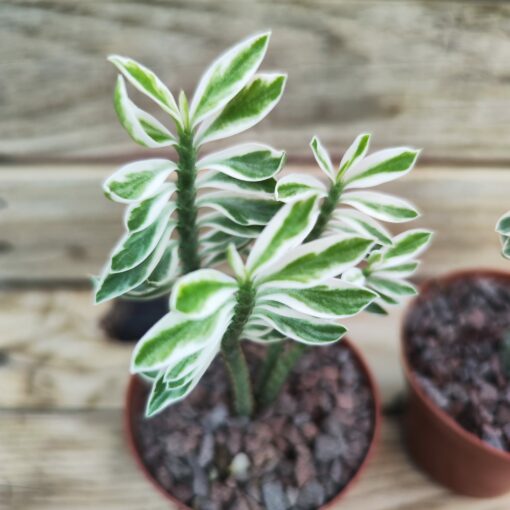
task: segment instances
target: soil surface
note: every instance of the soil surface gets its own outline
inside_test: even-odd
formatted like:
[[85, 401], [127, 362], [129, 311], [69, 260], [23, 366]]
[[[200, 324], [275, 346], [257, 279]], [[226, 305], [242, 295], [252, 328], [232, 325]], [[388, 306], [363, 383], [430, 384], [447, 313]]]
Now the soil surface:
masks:
[[110, 338], [122, 341], [136, 341], [142, 337], [158, 320], [168, 313], [168, 296], [163, 296], [152, 300], [140, 301], [121, 299], [114, 300], [110, 308], [101, 320], [101, 326]]
[[433, 402], [451, 416], [463, 427], [497, 449], [510, 451], [510, 377], [505, 368], [510, 371], [510, 364], [505, 361], [505, 352], [510, 363], [510, 341], [504, 350], [505, 338], [510, 338], [510, 279], [498, 279], [487, 276], [471, 276], [448, 283], [436, 283], [420, 296], [407, 318], [405, 326], [406, 346], [410, 364], [420, 385]]
[[[231, 415], [227, 406], [230, 400], [228, 380], [221, 359], [217, 359], [193, 393], [186, 399], [153, 418], [137, 420], [139, 447], [144, 461], [160, 484], [175, 497], [193, 509], [206, 510], [315, 510], [338, 494], [354, 475], [366, 456], [374, 431], [374, 401], [367, 381], [351, 351], [340, 343], [331, 347], [309, 349], [300, 361], [278, 401], [252, 421]], [[250, 366], [255, 368], [263, 351], [261, 347], [247, 343]]]

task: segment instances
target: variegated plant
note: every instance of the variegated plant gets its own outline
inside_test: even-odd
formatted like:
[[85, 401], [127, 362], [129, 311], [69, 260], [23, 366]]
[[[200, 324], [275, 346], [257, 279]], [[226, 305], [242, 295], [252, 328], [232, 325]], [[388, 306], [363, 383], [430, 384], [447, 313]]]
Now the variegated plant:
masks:
[[[269, 40], [269, 32], [252, 37], [231, 48], [211, 65], [201, 79], [190, 104], [182, 90], [177, 102], [171, 92], [152, 71], [131, 59], [118, 56], [108, 58], [120, 70], [114, 96], [115, 109], [122, 125], [134, 141], [148, 148], [174, 148], [177, 156], [176, 162], [167, 157], [146, 159], [123, 166], [104, 183], [105, 194], [114, 201], [126, 204], [125, 225], [126, 232], [113, 250], [109, 261], [96, 284], [96, 303], [124, 295], [133, 298], [147, 298], [167, 293], [178, 275], [196, 270], [203, 265], [209, 266], [221, 260], [229, 243], [241, 249], [251, 242], [281, 206], [274, 200], [274, 177], [284, 164], [285, 153], [262, 144], [246, 143], [202, 157], [198, 153], [207, 143], [241, 133], [262, 120], [276, 105], [284, 90], [286, 75], [279, 73], [261, 73], [257, 71], [265, 55]], [[157, 104], [174, 123], [174, 132], [154, 117], [136, 106], [127, 94], [126, 81]]]
[[[245, 263], [233, 243], [229, 244], [227, 257], [233, 276], [211, 269], [198, 270], [179, 278], [172, 289], [169, 313], [154, 326], [138, 343], [133, 354], [131, 370], [152, 380], [153, 384], [146, 411], [149, 417], [188, 395], [194, 388], [217, 354], [221, 351], [233, 384], [236, 408], [240, 414], [250, 415], [254, 408], [250, 377], [241, 346], [241, 339], [264, 343], [280, 343], [282, 339], [289, 338], [302, 345], [326, 345], [337, 341], [346, 333], [346, 328], [335, 320], [357, 314], [371, 304], [378, 295], [371, 290], [336, 278], [363, 261], [374, 246], [374, 240], [358, 233], [340, 233], [314, 241], [303, 243], [313, 229], [319, 216], [319, 199], [316, 195], [287, 203], [270, 221], [255, 242]], [[259, 394], [260, 404], [269, 401], [274, 390], [268, 387], [267, 394]]]
[[502, 246], [502, 254], [505, 258], [510, 259], [510, 211], [501, 216], [496, 225], [496, 230], [500, 235]]
[[366, 189], [394, 180], [409, 173], [415, 164], [420, 151], [406, 147], [393, 148], [379, 151], [367, 156], [370, 139], [370, 134], [360, 134], [342, 157], [338, 167], [333, 164], [329, 155], [317, 137], [313, 138], [310, 145], [318, 165], [327, 178], [327, 183], [308, 175], [292, 174], [279, 179], [276, 188], [276, 195], [279, 201], [290, 202], [310, 196], [320, 196], [322, 201], [318, 219], [309, 239], [340, 233], [357, 233], [372, 239], [374, 243], [373, 250], [363, 268], [354, 268], [341, 276], [344, 280], [371, 288], [380, 296], [370, 307], [371, 312], [385, 313], [384, 305], [397, 303], [400, 299], [416, 293], [415, 287], [407, 280], [416, 270], [419, 264], [416, 257], [425, 250], [431, 239], [431, 232], [423, 229], [412, 229], [395, 237], [379, 222], [402, 223], [416, 219], [420, 214], [412, 204], [402, 199], [385, 193], [370, 191]]

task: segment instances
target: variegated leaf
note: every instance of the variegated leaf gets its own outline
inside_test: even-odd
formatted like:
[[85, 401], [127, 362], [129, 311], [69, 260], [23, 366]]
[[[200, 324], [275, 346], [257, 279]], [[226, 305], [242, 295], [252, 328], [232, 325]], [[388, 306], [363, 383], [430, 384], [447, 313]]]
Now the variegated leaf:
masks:
[[114, 95], [114, 107], [120, 122], [125, 129], [134, 141], [143, 146], [151, 148], [157, 148], [175, 145], [177, 141], [173, 134], [153, 116], [137, 107], [129, 98], [126, 89], [125, 82], [122, 76], [118, 76], [117, 82]]
[[172, 214], [176, 208], [176, 204], [173, 202], [169, 203], [169, 200], [176, 188], [173, 183], [165, 183], [161, 188], [160, 193], [140, 202], [136, 202], [127, 207], [124, 217], [124, 223], [127, 230], [131, 232], [136, 232], [145, 229], [159, 218], [165, 208], [168, 208], [168, 215]]
[[177, 166], [171, 161], [164, 159], [148, 159], [127, 164], [122, 167], [106, 180], [103, 186], [104, 191], [107, 196], [115, 201], [128, 204], [145, 200], [159, 193], [165, 181], [172, 172], [176, 170]]
[[142, 338], [137, 344], [132, 355], [131, 366], [131, 373], [146, 372], [176, 365], [189, 356], [199, 352], [209, 346], [218, 344], [228, 326], [232, 313], [232, 306], [223, 306], [210, 316], [203, 318], [197, 319], [172, 311], [155, 324]]
[[238, 289], [237, 281], [232, 278], [219, 271], [211, 269], [202, 269], [188, 274], [180, 278], [173, 287], [170, 302], [171, 309], [196, 318], [201, 318], [210, 315], [232, 298]]
[[367, 285], [372, 288], [383, 296], [395, 299], [400, 299], [406, 296], [412, 296], [417, 294], [416, 288], [408, 282], [401, 280], [382, 278], [371, 275], [367, 279]]
[[313, 154], [319, 166], [328, 177], [333, 181], [335, 180], [335, 172], [329, 154], [317, 137], [314, 136], [311, 141], [310, 144]]
[[270, 33], [262, 33], [251, 37], [237, 44], [222, 55], [210, 66], [201, 79], [194, 95], [191, 107], [191, 116], [195, 125], [207, 117], [225, 106], [250, 80], [260, 65], [266, 52], [270, 37]]
[[353, 166], [364, 158], [367, 152], [369, 147], [370, 139], [371, 135], [367, 133], [359, 134], [354, 141], [344, 154], [340, 163], [338, 173], [338, 178], [342, 177], [346, 170]]
[[413, 169], [420, 151], [405, 147], [401, 148], [394, 148], [378, 151], [366, 157], [357, 163], [349, 167], [342, 176], [345, 189], [354, 188], [363, 188], [375, 186], [396, 179], [405, 175]]
[[343, 272], [341, 277], [342, 281], [358, 286], [365, 286], [365, 276], [360, 268], [356, 267], [352, 267]]
[[154, 222], [145, 229], [134, 232], [127, 232], [114, 249], [111, 255], [111, 261], [110, 270], [113, 272], [121, 272], [126, 271], [138, 265], [147, 258], [161, 241], [163, 234], [168, 234], [168, 225], [175, 226], [174, 222], [169, 221], [169, 207], [165, 207], [158, 220]]
[[347, 269], [356, 265], [366, 256], [373, 244], [372, 240], [357, 236], [337, 235], [307, 243], [295, 249], [280, 262], [266, 270], [260, 277], [260, 282], [271, 287], [275, 286], [289, 288], [305, 288], [338, 275]]
[[279, 179], [276, 185], [275, 194], [276, 200], [283, 202], [288, 202], [305, 199], [311, 196], [316, 196], [323, 197], [327, 195], [327, 190], [325, 185], [319, 180], [307, 175], [301, 174], [291, 174]]
[[415, 229], [401, 233], [394, 238], [392, 246], [387, 247], [381, 251], [382, 258], [379, 263], [372, 264], [372, 268], [385, 268], [400, 265], [420, 255], [427, 247], [430, 243], [432, 236], [432, 232], [422, 229]]
[[350, 205], [362, 212], [379, 220], [384, 221], [398, 223], [410, 221], [419, 217], [419, 212], [415, 209], [413, 205], [406, 201], [391, 195], [376, 192], [366, 191], [355, 191], [345, 193], [341, 196], [340, 203]]
[[247, 271], [252, 275], [260, 274], [268, 265], [276, 263], [280, 258], [301, 244], [315, 225], [319, 212], [317, 197], [313, 196], [307, 199], [287, 204], [279, 210], [277, 214], [272, 218], [256, 241], [247, 260]]
[[231, 220], [227, 217], [217, 213], [207, 214], [200, 218], [199, 223], [200, 227], [212, 227], [217, 230], [236, 237], [255, 238], [259, 236], [262, 229], [262, 225], [248, 225], [250, 226], [241, 225]]
[[236, 192], [240, 194], [262, 198], [273, 198], [276, 182], [273, 178], [253, 182], [241, 180], [219, 172], [207, 172], [201, 176], [197, 182], [197, 189], [210, 188], [225, 191]]
[[209, 121], [203, 123], [197, 134], [198, 143], [202, 144], [221, 139], [240, 133], [250, 128], [266, 117], [279, 101], [283, 93], [287, 75], [277, 73], [256, 74], [253, 79], [230, 101], [220, 113]]
[[333, 213], [333, 217], [327, 227], [334, 230], [336, 225], [347, 226], [355, 232], [372, 239], [382, 245], [391, 245], [392, 243], [391, 234], [377, 221], [363, 214], [347, 209], [338, 209]]
[[153, 271], [162, 257], [166, 247], [166, 241], [173, 227], [170, 226], [162, 237], [162, 241], [152, 253], [139, 265], [127, 271], [121, 272], [111, 272], [109, 265], [101, 277], [96, 284], [95, 291], [95, 302], [100, 303], [122, 295], [142, 284]]
[[496, 228], [496, 232], [504, 236], [510, 236], [510, 211], [500, 217], [497, 223]]
[[246, 277], [246, 272], [244, 264], [242, 259], [234, 243], [230, 243], [227, 248], [226, 257], [228, 263], [235, 275], [238, 280], [242, 280]]
[[331, 279], [317, 286], [298, 289], [288, 288], [271, 288], [260, 293], [259, 299], [261, 303], [274, 301], [285, 305], [299, 312], [320, 318], [331, 319], [352, 316], [363, 310], [367, 306], [377, 297], [375, 293], [365, 288], [358, 287], [336, 279]]
[[221, 212], [227, 217], [234, 222], [244, 226], [255, 225], [266, 225], [279, 209], [281, 205], [273, 200], [268, 200], [242, 197], [223, 192], [215, 192], [206, 194], [199, 198], [198, 203], [199, 206], [206, 206]]
[[285, 163], [286, 155], [284, 151], [278, 151], [264, 144], [252, 143], [248, 143], [235, 146], [231, 148], [215, 153], [206, 156], [197, 162], [197, 169], [207, 169], [217, 171], [239, 180], [244, 181], [262, 181], [275, 176], [281, 169]]
[[266, 306], [262, 315], [260, 315], [261, 319], [287, 337], [302, 343], [309, 345], [327, 345], [338, 341], [344, 336], [347, 330], [344, 326], [332, 321], [328, 321], [314, 318], [302, 313], [300, 313], [286, 307], [282, 307]]
[[147, 277], [147, 283], [160, 288], [173, 282], [179, 276], [180, 270], [180, 261], [178, 253], [178, 242], [174, 240], [170, 240], [167, 245], [163, 254], [160, 260], [151, 274]]
[[370, 274], [375, 275], [373, 276], [389, 279], [402, 279], [407, 278], [413, 275], [416, 271], [420, 263], [417, 261], [413, 261], [404, 263], [389, 267], [385, 267], [380, 269], [370, 270]]
[[132, 59], [116, 55], [112, 55], [107, 59], [114, 64], [123, 75], [134, 87], [154, 101], [165, 111], [172, 116], [177, 123], [181, 123], [181, 118], [179, 110], [172, 94], [156, 75], [155, 73]]

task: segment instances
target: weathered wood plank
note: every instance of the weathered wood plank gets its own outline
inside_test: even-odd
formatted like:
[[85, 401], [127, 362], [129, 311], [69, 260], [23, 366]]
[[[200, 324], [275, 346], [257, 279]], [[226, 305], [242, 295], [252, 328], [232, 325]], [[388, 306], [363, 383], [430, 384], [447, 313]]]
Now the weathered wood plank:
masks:
[[289, 72], [289, 87], [282, 103], [266, 121], [248, 135], [287, 149], [292, 154], [308, 154], [308, 141], [314, 132], [340, 151], [361, 130], [374, 131], [376, 145], [413, 144], [427, 148], [427, 156], [494, 159], [509, 158], [510, 120], [507, 64], [510, 56], [510, 7], [506, 2], [480, 0], [472, 2], [411, 0], [403, 2], [386, 2], [378, 0], [298, 0], [249, 2], [229, 0], [153, 0], [141, 2], [122, 0], [51, 0], [46, 2], [5, 0], [0, 5], [0, 155], [7, 158], [41, 154], [51, 158], [125, 153], [135, 148], [116, 122], [110, 99], [115, 73], [104, 57], [115, 52], [129, 55], [154, 68], [175, 92], [180, 87], [191, 93], [202, 70], [219, 52], [249, 33], [273, 26], [274, 34], [265, 69], [279, 68]]
[[[82, 510], [93, 508], [108, 510], [161, 510], [171, 508], [140, 474], [128, 454], [124, 441], [120, 411], [72, 413], [40, 413], [0, 411], [0, 508], [7, 510]], [[485, 500], [475, 500], [455, 496], [431, 482], [411, 465], [402, 447], [397, 420], [387, 417], [382, 428], [382, 439], [378, 453], [359, 483], [338, 507], [344, 510], [428, 510], [432, 508], [439, 510], [507, 510], [510, 504], [510, 497]]]
[[[98, 321], [109, 305], [92, 306], [90, 291], [24, 291], [0, 293], [0, 361], [0, 387], [9, 389], [0, 393], [0, 408], [54, 410], [82, 410], [119, 408], [123, 406], [125, 388], [128, 380], [129, 359], [133, 345], [109, 341], [98, 327]], [[401, 310], [395, 309], [389, 317], [362, 315], [346, 321], [351, 331], [350, 337], [358, 344], [365, 354], [379, 383], [384, 404], [389, 404], [403, 391], [403, 382], [399, 366], [398, 345]]]
[[[57, 167], [9, 166], [0, 167], [0, 190], [9, 206], [0, 213], [0, 283], [26, 283], [59, 281], [86, 282], [88, 276], [99, 272], [122, 230], [121, 219], [123, 207], [105, 200], [101, 190], [101, 181], [115, 168], [111, 166], [62, 165]], [[385, 185], [382, 189], [409, 199], [416, 203], [423, 212], [423, 217], [412, 225], [428, 226], [437, 232], [434, 243], [425, 256], [420, 275], [425, 276], [459, 268], [475, 266], [509, 267], [499, 254], [499, 241], [494, 231], [494, 225], [501, 214], [509, 208], [510, 172], [505, 168], [472, 167], [468, 168], [446, 167], [431, 167], [422, 165], [402, 181]], [[317, 172], [313, 167], [289, 167], [289, 171]]]

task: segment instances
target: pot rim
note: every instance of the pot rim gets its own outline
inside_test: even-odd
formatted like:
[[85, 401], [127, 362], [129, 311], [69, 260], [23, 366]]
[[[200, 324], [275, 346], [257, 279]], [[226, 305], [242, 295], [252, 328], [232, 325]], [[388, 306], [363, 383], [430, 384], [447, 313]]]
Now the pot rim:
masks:
[[[332, 510], [346, 495], [357, 482], [374, 456], [376, 449], [380, 439], [380, 433], [382, 417], [381, 404], [381, 397], [373, 375], [359, 349], [353, 345], [354, 344], [345, 337], [341, 342], [348, 347], [354, 355], [359, 366], [366, 378], [373, 400], [373, 406], [374, 414], [372, 436], [366, 454], [354, 475], [340, 492], [332, 499], [317, 510]], [[137, 387], [141, 382], [140, 378], [135, 375], [131, 375], [129, 380], [125, 397], [125, 403], [123, 416], [124, 426], [124, 434], [127, 440], [131, 454], [140, 470], [151, 484], [162, 496], [175, 505], [181, 510], [192, 510], [189, 507], [163, 488], [150, 472], [144, 463], [137, 448], [137, 444], [132, 424], [131, 418], [133, 413], [132, 402], [132, 397]]]
[[405, 333], [405, 328], [406, 320], [412, 309], [418, 304], [418, 300], [423, 298], [433, 283], [441, 283], [445, 284], [465, 278], [481, 276], [482, 277], [491, 277], [510, 281], [510, 272], [502, 270], [487, 268], [474, 268], [449, 272], [444, 275], [427, 279], [419, 285], [420, 294], [412, 299], [410, 303], [406, 306], [400, 328], [400, 356], [406, 381], [413, 391], [423, 403], [429, 412], [435, 416], [438, 420], [452, 432], [460, 437], [473, 446], [483, 450], [490, 455], [506, 462], [510, 462], [510, 452], [505, 452], [490, 445], [472, 433], [466, 430], [449, 415], [435, 404], [432, 401], [418, 383], [414, 372], [408, 360], [406, 349], [407, 343], [407, 337]]

